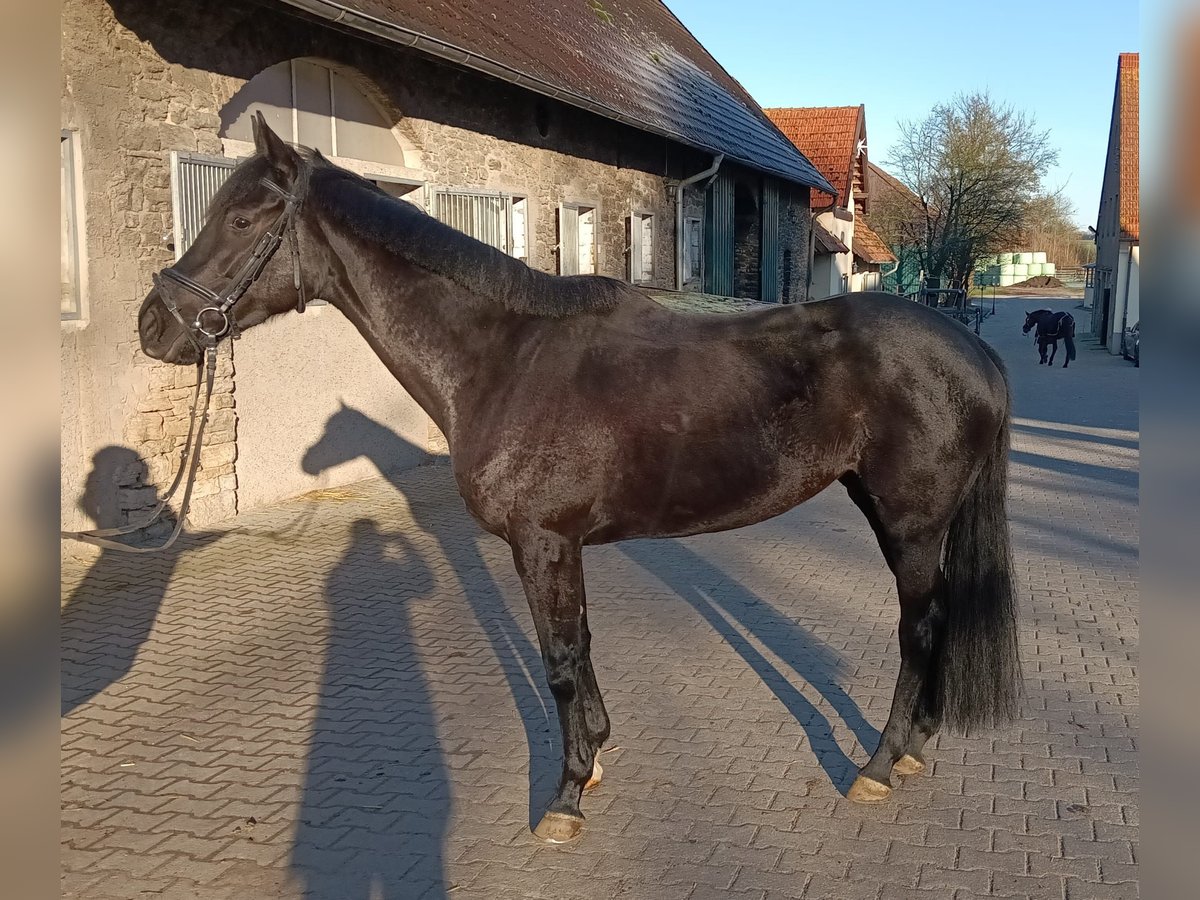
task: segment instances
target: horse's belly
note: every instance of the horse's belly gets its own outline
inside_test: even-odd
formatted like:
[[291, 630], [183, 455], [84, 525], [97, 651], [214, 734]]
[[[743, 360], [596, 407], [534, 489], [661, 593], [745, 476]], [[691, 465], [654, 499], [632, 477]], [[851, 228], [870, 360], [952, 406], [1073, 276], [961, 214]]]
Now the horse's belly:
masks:
[[820, 492], [842, 474], [841, 466], [820, 466], [797, 471], [782, 466], [752, 475], [742, 472], [707, 479], [691, 476], [678, 483], [665, 480], [657, 490], [643, 490], [633, 494], [622, 492], [601, 499], [593, 509], [593, 527], [585, 537], [586, 543], [597, 544], [642, 537], [673, 537], [729, 530], [757, 523], [782, 514]]

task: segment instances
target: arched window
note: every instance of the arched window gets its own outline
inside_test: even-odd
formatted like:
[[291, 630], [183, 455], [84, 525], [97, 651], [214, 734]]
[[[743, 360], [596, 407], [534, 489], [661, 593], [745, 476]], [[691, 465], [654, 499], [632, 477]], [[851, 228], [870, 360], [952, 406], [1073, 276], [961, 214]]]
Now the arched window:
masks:
[[207, 205], [239, 159], [253, 154], [252, 115], [261, 111], [271, 128], [284, 140], [315, 148], [339, 165], [368, 178], [393, 195], [422, 204], [420, 157], [415, 147], [393, 125], [392, 118], [356, 82], [356, 77], [314, 60], [295, 59], [269, 67], [245, 84], [221, 110], [224, 157], [178, 152], [172, 153], [173, 245], [178, 259], [202, 228]]
[[267, 122], [284, 140], [315, 148], [328, 157], [351, 159], [400, 168], [414, 167], [415, 161], [407, 158], [404, 147], [383, 110], [346, 76], [317, 61], [297, 59], [280, 63], [261, 72], [245, 85], [222, 110], [222, 137], [243, 142], [252, 141], [252, 115], [261, 111]]

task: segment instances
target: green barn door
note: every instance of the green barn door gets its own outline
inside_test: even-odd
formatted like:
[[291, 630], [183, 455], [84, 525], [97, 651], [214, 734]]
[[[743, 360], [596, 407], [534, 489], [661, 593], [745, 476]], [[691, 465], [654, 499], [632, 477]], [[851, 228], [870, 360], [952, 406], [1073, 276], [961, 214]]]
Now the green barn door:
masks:
[[763, 182], [761, 213], [762, 217], [761, 238], [761, 259], [760, 300], [768, 302], [780, 302], [779, 281], [780, 237], [780, 201], [778, 181], [766, 177]]
[[723, 172], [712, 183], [706, 193], [704, 277], [703, 281], [705, 293], [728, 296], [732, 295], [734, 286], [734, 181]]

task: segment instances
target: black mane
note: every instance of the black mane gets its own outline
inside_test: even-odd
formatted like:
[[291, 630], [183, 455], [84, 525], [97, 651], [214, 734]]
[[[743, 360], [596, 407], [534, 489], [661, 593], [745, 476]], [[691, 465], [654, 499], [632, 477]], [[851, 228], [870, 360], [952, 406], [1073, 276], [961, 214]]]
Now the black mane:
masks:
[[414, 205], [391, 196], [366, 179], [338, 167], [314, 153], [310, 195], [317, 192], [324, 207], [346, 228], [360, 237], [380, 243], [415, 266], [448, 279], [481, 298], [497, 301], [514, 312], [556, 318], [583, 312], [608, 310], [634, 295], [629, 286], [616, 279], [593, 275], [565, 276], [548, 275], [437, 220]]

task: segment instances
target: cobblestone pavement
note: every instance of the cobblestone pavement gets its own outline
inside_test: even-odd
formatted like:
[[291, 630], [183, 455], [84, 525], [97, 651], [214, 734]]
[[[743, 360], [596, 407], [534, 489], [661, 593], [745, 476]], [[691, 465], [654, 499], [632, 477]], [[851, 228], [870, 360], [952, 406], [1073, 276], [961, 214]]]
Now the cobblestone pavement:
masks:
[[[1005, 731], [968, 738], [939, 736], [928, 776], [908, 778], [887, 805], [863, 808], [841, 796], [885, 720], [898, 664], [894, 586], [864, 521], [838, 488], [780, 518], [733, 533], [596, 548], [586, 555], [595, 665], [613, 721], [604, 785], [584, 801], [590, 829], [579, 843], [562, 849], [538, 845], [528, 831], [550, 794], [559, 764], [557, 728], [525, 605], [505, 544], [480, 532], [464, 512], [445, 465], [432, 465], [300, 499], [238, 518], [229, 529], [191, 536], [177, 553], [133, 560], [106, 555], [89, 567], [64, 571], [62, 769], [63, 893], [72, 898], [490, 898], [958, 898], [984, 896], [1103, 898], [1137, 896], [1137, 371], [1081, 338], [1078, 362], [1068, 369], [1038, 367], [1033, 343], [1019, 334], [1025, 300], [1004, 302], [983, 330], [1009, 361], [1017, 400], [1011, 509], [1022, 595], [1028, 714]], [[332, 438], [315, 451], [328, 465], [356, 451]]]

